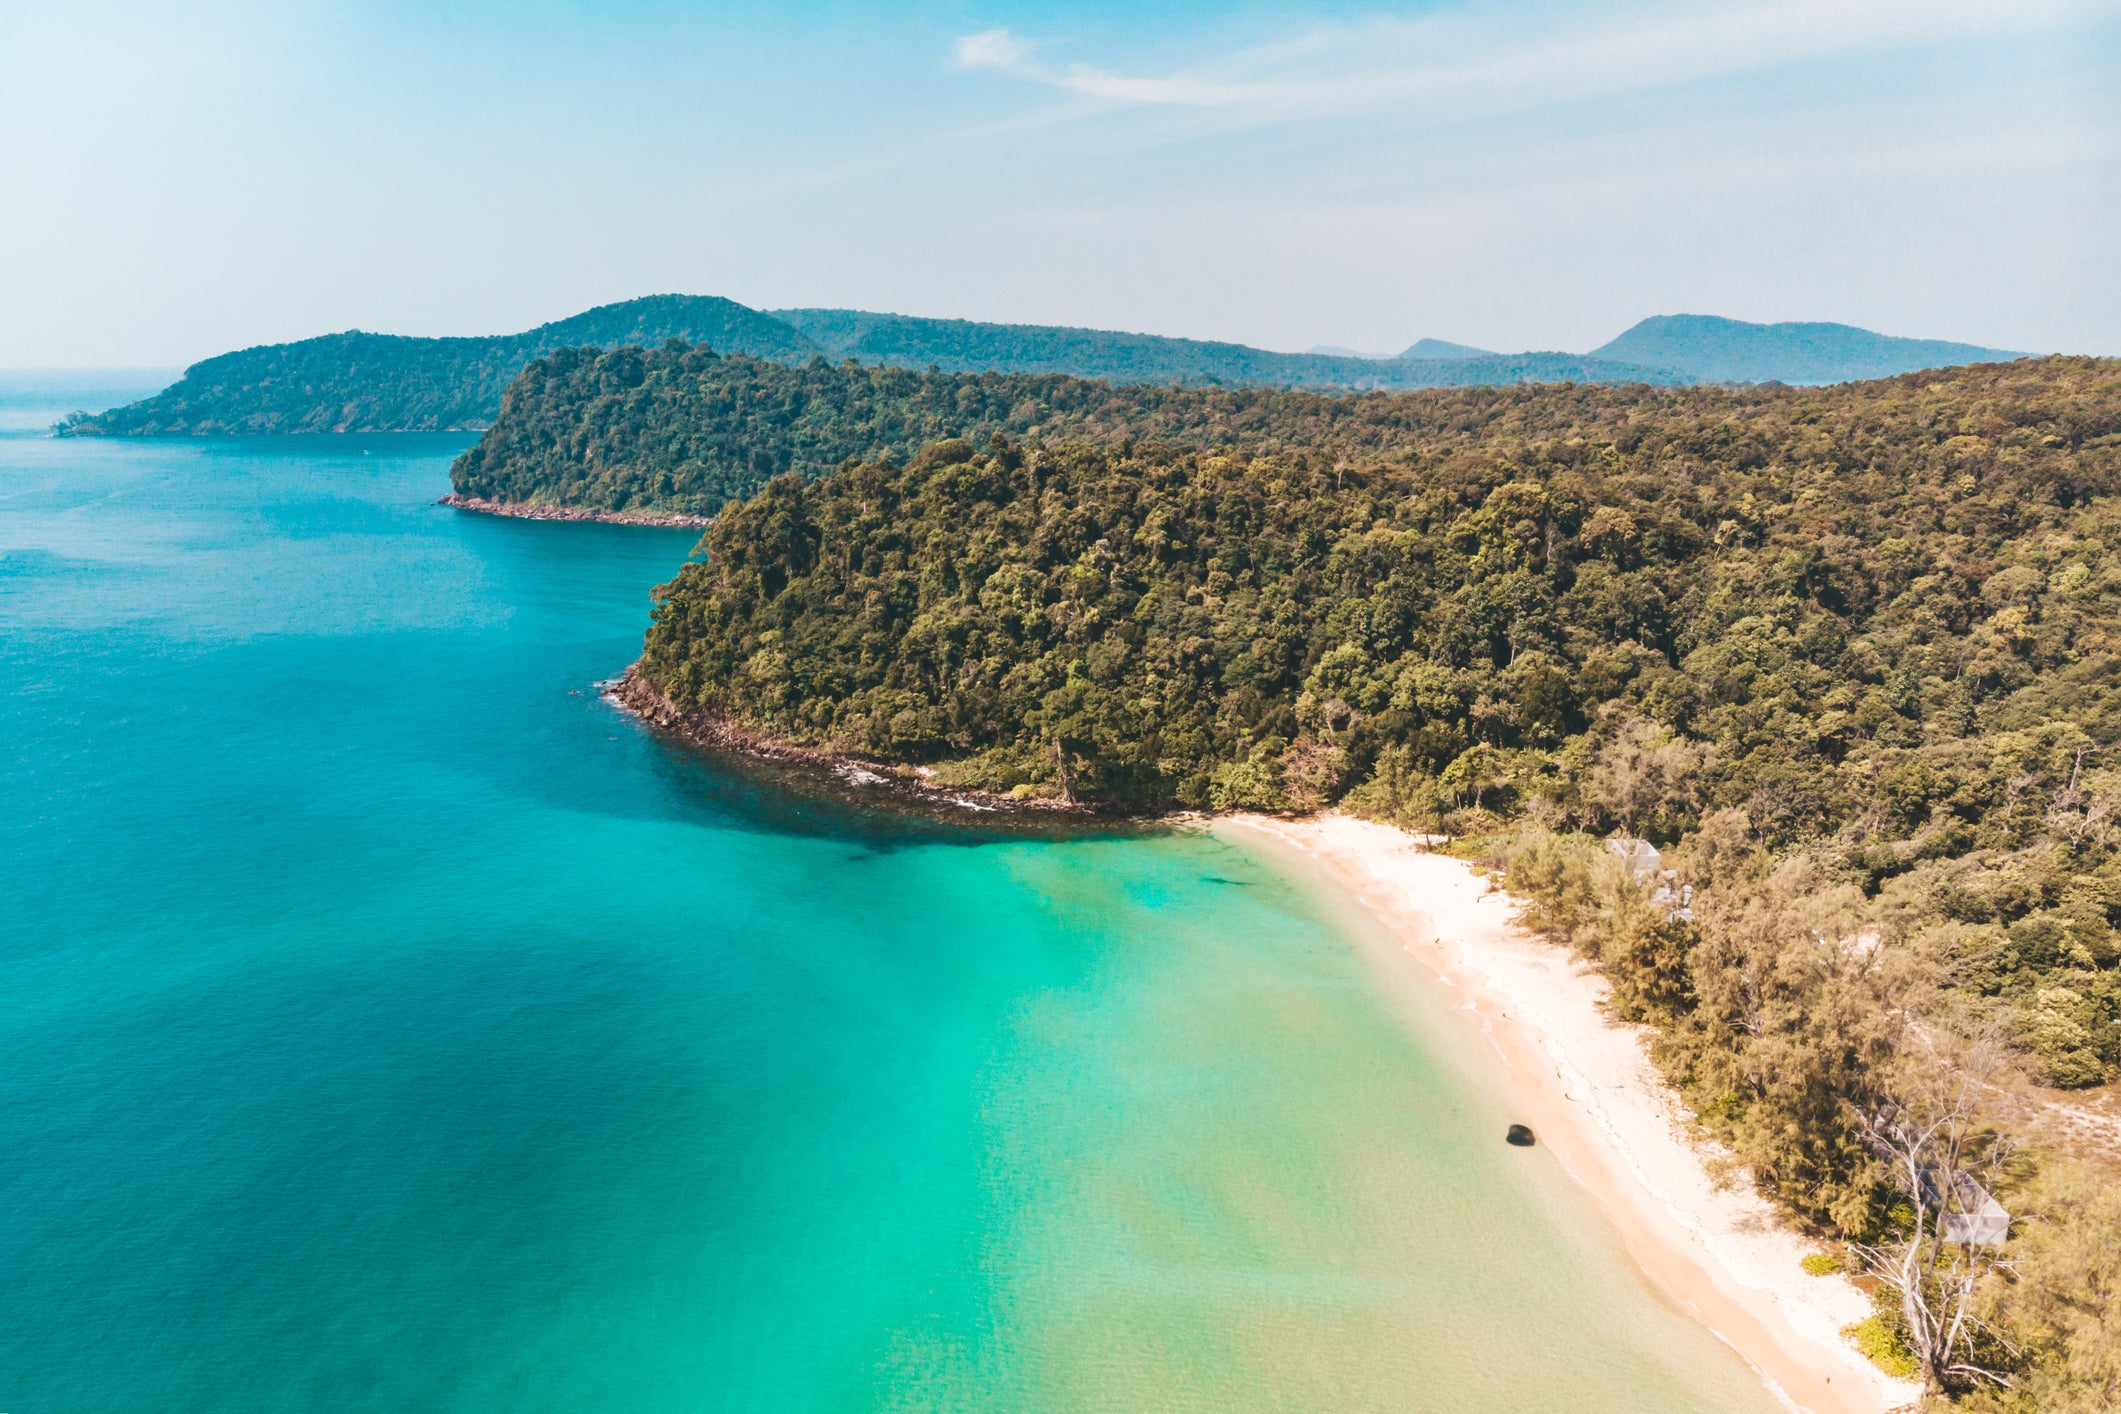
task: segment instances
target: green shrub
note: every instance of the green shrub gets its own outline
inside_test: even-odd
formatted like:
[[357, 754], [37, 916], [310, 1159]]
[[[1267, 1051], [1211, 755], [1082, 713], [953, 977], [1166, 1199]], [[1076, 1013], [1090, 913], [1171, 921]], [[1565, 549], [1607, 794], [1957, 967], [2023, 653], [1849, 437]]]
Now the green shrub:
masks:
[[1917, 1363], [1898, 1333], [1881, 1317], [1875, 1315], [1843, 1328], [1841, 1334], [1852, 1342], [1859, 1351], [1882, 1371], [1897, 1378], [1913, 1379], [1920, 1373]]

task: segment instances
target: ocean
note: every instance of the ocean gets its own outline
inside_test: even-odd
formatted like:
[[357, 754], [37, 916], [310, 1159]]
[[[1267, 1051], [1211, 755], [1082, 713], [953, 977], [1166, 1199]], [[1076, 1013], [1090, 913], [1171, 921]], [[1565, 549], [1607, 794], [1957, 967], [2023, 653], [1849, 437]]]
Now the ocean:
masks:
[[655, 586], [694, 550], [690, 532], [488, 519], [433, 506], [464, 438], [400, 436], [110, 441], [42, 436], [58, 413], [135, 393], [52, 376], [0, 385], [0, 1409], [16, 1414], [224, 1411], [1407, 1411], [1685, 1414], [1777, 1408], [1736, 1355], [1653, 1295], [1546, 1150], [1509, 1148], [1478, 1048], [1442, 999], [1394, 998], [1352, 914], [1245, 850], [1191, 831], [1025, 831], [910, 812], [659, 741], [596, 693], [635, 656]]

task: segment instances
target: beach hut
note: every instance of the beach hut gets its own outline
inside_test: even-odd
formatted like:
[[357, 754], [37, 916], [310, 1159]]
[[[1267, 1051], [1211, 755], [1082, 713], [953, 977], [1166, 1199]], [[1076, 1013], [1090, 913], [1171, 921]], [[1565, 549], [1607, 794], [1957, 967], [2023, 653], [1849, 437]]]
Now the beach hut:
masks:
[[[1962, 1170], [1953, 1176], [1954, 1200], [1942, 1217], [1941, 1234], [1943, 1242], [1967, 1246], [2002, 1246], [2008, 1241], [2011, 1218], [2007, 1210], [1973, 1177]], [[1929, 1184], [1924, 1183], [1931, 1201], [1942, 1206], [1941, 1197]]]
[[1637, 883], [1645, 883], [1659, 874], [1662, 862], [1661, 852], [1648, 841], [1617, 835], [1605, 840], [1605, 847], [1628, 866], [1631, 875]]
[[1605, 840], [1605, 847], [1627, 867], [1633, 881], [1638, 885], [1652, 889], [1651, 902], [1664, 908], [1669, 922], [1692, 922], [1694, 915], [1691, 906], [1694, 887], [1690, 884], [1678, 884], [1676, 871], [1662, 868], [1661, 852], [1647, 841], [1617, 835]]

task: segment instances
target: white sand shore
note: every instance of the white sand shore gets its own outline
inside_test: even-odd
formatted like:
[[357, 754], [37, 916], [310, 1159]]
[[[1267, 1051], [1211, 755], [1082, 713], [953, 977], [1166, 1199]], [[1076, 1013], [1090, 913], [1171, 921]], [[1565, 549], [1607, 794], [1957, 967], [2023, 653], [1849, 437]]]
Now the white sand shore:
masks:
[[1846, 1279], [1810, 1277], [1798, 1263], [1813, 1247], [1778, 1223], [1770, 1205], [1747, 1185], [1719, 1188], [1708, 1167], [1713, 1150], [1689, 1131], [1686, 1112], [1647, 1061], [1643, 1028], [1613, 1023], [1600, 1010], [1607, 984], [1568, 950], [1530, 936], [1513, 924], [1516, 904], [1461, 861], [1424, 851], [1411, 836], [1387, 826], [1335, 815], [1295, 822], [1256, 816], [1225, 817], [1212, 823], [1216, 835], [1305, 858], [1362, 901], [1436, 979], [1453, 988], [1501, 1060], [1511, 1096], [1541, 1140], [1607, 1212], [1626, 1249], [1658, 1290], [1721, 1337], [1753, 1366], [1786, 1405], [1815, 1414], [1875, 1414], [1913, 1402], [1919, 1388], [1884, 1376], [1839, 1337], [1840, 1328], [1869, 1314], [1868, 1300]]

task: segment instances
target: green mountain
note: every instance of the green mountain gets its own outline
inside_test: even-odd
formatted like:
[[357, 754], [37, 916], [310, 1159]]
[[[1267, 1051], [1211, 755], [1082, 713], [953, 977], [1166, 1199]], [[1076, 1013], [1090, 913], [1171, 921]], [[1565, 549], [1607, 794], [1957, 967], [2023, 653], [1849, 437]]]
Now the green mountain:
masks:
[[1705, 315], [1669, 315], [1647, 318], [1593, 352], [1595, 356], [1681, 370], [1697, 380], [1712, 382], [1781, 382], [1793, 384], [1823, 384], [1889, 376], [1930, 368], [2013, 360], [2026, 355], [1962, 343], [1892, 337], [1839, 323], [1757, 324]]
[[1149, 382], [1190, 386], [1272, 386], [1369, 389], [1468, 386], [1522, 381], [1627, 382], [1686, 382], [1655, 366], [1557, 352], [1494, 356], [1478, 349], [1415, 365], [1351, 355], [1280, 353], [1237, 344], [1058, 326], [1001, 324], [833, 309], [787, 309], [770, 311], [834, 355], [904, 367], [1067, 374], [1116, 382]]
[[229, 353], [192, 365], [178, 382], [149, 399], [61, 425], [72, 435], [206, 434], [466, 430], [487, 426], [499, 408], [503, 392], [530, 361], [559, 348], [654, 343], [674, 338], [776, 358], [801, 358], [817, 351], [801, 335], [779, 322], [727, 299], [669, 294], [608, 305], [516, 335], [458, 338], [413, 338], [355, 331]]
[[[1292, 446], [1342, 458], [1381, 452], [1419, 440], [1432, 422], [1462, 415], [1463, 402], [1449, 394], [1347, 393], [1266, 387], [1184, 389], [1159, 383], [1109, 383], [1057, 374], [932, 372], [816, 360], [793, 366], [742, 355], [719, 355], [702, 345], [562, 350], [532, 363], [506, 394], [494, 424], [451, 470], [457, 494], [501, 502], [713, 514], [730, 498], [750, 496], [775, 475], [822, 476], [851, 460], [909, 459], [926, 443], [960, 437], [982, 445], [995, 434], [1050, 443], [1068, 440], [1103, 446], [1150, 439], [1174, 445], [1271, 449]], [[1482, 414], [1506, 422], [1512, 393]]]

